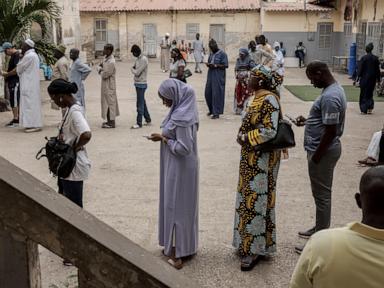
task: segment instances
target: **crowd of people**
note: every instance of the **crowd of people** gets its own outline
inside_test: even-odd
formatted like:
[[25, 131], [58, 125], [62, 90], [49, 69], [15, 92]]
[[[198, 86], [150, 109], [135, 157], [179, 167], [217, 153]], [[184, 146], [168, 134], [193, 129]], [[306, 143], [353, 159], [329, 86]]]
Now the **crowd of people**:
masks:
[[[295, 251], [302, 254], [291, 281], [290, 287], [344, 287], [348, 281], [348, 287], [381, 287], [380, 271], [384, 268], [383, 250], [384, 232], [384, 213], [382, 208], [384, 181], [384, 169], [380, 167], [373, 168], [364, 174], [361, 181], [360, 194], [356, 194], [356, 200], [363, 213], [362, 223], [355, 223], [340, 229], [330, 229], [332, 188], [334, 171], [341, 154], [341, 138], [343, 134], [347, 104], [346, 96], [343, 88], [334, 78], [326, 63], [314, 61], [306, 65], [306, 75], [313, 86], [322, 89], [321, 96], [314, 101], [308, 117], [299, 116], [291, 121], [298, 127], [305, 126], [304, 139], [310, 183], [316, 209], [314, 227], [298, 232], [298, 236], [309, 240], [305, 246], [296, 246]], [[236, 141], [241, 147], [239, 174], [234, 211], [233, 244], [240, 258], [240, 270], [250, 271], [260, 262], [276, 253], [276, 189], [282, 150], [258, 150], [258, 146], [273, 140], [277, 135], [282, 114], [280, 90], [284, 77], [284, 55], [283, 44], [278, 42], [269, 45], [264, 35], [260, 35], [245, 48], [241, 48], [235, 65], [236, 85], [234, 96], [234, 113], [242, 115]], [[169, 73], [169, 79], [162, 82], [158, 90], [159, 99], [169, 110], [162, 123], [160, 133], [154, 133], [147, 137], [149, 141], [160, 142], [159, 243], [169, 264], [178, 269], [198, 251], [199, 169], [197, 138], [199, 127], [199, 117], [195, 92], [192, 86], [187, 84], [185, 48], [173, 47], [167, 33], [161, 43], [161, 70]], [[58, 180], [59, 192], [79, 206], [83, 206], [83, 185], [90, 171], [90, 163], [85, 147], [93, 137], [85, 116], [86, 99], [83, 82], [92, 70], [79, 59], [79, 50], [72, 48], [69, 54], [72, 64], [65, 58], [65, 46], [58, 46], [55, 55], [57, 60], [53, 70], [53, 80], [47, 88], [54, 108], [63, 111], [58, 137], [67, 144], [72, 145], [77, 153], [76, 165], [68, 178]], [[34, 49], [34, 42], [27, 38], [19, 53], [11, 43], [3, 43], [2, 48], [10, 58], [8, 71], [1, 73], [7, 80], [12, 99], [13, 119], [9, 126], [20, 124], [28, 132], [39, 131], [42, 127], [38, 56]], [[206, 64], [208, 70], [205, 94], [208, 116], [216, 120], [224, 113], [226, 77], [226, 70], [229, 66], [227, 55], [212, 38], [209, 42], [210, 52]], [[116, 68], [113, 45], [108, 44], [103, 48], [104, 59], [97, 67], [101, 83], [101, 116], [106, 122], [102, 123], [102, 128], [115, 128], [119, 109], [116, 90]], [[131, 52], [135, 59], [131, 70], [137, 95], [137, 118], [132, 130], [152, 123], [145, 99], [147, 86], [148, 60], [138, 45], [132, 45]], [[192, 46], [196, 64], [195, 72], [200, 73], [205, 51], [199, 33]], [[360, 268], [373, 277], [366, 277], [365, 273], [351, 273], [345, 261]], [[297, 55], [301, 60], [306, 52], [301, 42]], [[372, 146], [379, 147], [377, 138]], [[64, 264], [70, 265], [70, 261], [64, 259]]]

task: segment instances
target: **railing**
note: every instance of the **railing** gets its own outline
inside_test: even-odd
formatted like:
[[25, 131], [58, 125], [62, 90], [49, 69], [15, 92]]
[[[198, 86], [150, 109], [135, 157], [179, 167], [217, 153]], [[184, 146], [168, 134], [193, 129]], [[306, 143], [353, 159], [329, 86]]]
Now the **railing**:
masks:
[[78, 269], [79, 288], [129, 288], [143, 287], [147, 288], [156, 287], [198, 287], [174, 269], [93, 216], [75, 205], [29, 174], [0, 157], [0, 288], [41, 288], [41, 283], [39, 257], [37, 245], [41, 245], [59, 256], [72, 262]]

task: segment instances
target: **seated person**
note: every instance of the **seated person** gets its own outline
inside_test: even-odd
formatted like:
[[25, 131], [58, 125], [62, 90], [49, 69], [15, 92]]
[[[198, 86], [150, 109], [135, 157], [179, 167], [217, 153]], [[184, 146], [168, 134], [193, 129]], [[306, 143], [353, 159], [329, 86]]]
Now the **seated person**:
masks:
[[384, 164], [384, 136], [383, 138], [384, 127], [383, 130], [378, 132], [374, 133], [370, 143], [367, 150], [367, 158], [358, 161], [358, 163], [363, 165], [372, 166], [380, 165]]
[[340, 228], [323, 230], [315, 233], [307, 243], [297, 264], [290, 283], [290, 288], [309, 288], [313, 287], [336, 288], [376, 288], [383, 287], [384, 277], [384, 167], [374, 167], [366, 171], [361, 178], [360, 187], [360, 192], [355, 195], [357, 206], [362, 209], [363, 218], [361, 222], [350, 223], [345, 227]]

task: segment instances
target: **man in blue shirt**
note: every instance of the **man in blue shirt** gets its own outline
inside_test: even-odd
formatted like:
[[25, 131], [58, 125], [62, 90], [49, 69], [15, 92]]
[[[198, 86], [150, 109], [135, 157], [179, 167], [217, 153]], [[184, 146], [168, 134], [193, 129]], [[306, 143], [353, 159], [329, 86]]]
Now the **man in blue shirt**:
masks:
[[[307, 120], [301, 115], [296, 120], [298, 126], [305, 126], [304, 143], [304, 147], [307, 152], [308, 168], [312, 191], [316, 206], [316, 223], [314, 227], [304, 232], [299, 232], [299, 237], [307, 239], [316, 232], [330, 227], [331, 211], [331, 198], [333, 175], [335, 166], [341, 155], [341, 147], [340, 138], [343, 133], [347, 103], [344, 90], [332, 75], [326, 63], [315, 61], [308, 65], [306, 73], [314, 87], [323, 89], [322, 93], [314, 102]], [[300, 253], [303, 247], [296, 247], [296, 251]]]

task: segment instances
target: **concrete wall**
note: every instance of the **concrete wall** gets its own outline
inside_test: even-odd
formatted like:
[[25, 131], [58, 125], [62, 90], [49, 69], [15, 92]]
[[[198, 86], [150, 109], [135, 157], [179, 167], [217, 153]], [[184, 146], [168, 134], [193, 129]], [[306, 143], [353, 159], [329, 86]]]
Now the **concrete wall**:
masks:
[[250, 40], [254, 39], [255, 35], [260, 34], [260, 17], [258, 12], [218, 13], [178, 12], [173, 13], [169, 12], [165, 13], [122, 13], [81, 13], [81, 46], [89, 52], [94, 53], [95, 49], [94, 27], [94, 23], [96, 18], [108, 19], [108, 35], [113, 34], [119, 35], [116, 45], [119, 56], [123, 59], [131, 58], [130, 48], [133, 44], [137, 44], [143, 48], [143, 24], [155, 24], [157, 32], [157, 56], [161, 55], [159, 44], [162, 38], [167, 32], [171, 34], [171, 38], [179, 40], [186, 39], [186, 27], [187, 23], [199, 23], [200, 33], [207, 47], [209, 36], [210, 24], [225, 24], [225, 49], [230, 59], [235, 60], [238, 54], [239, 47], [247, 47]]
[[62, 40], [63, 44], [69, 48], [80, 47], [81, 41], [80, 17], [79, 6], [79, 0], [57, 0], [57, 2], [62, 8], [61, 26], [62, 32], [61, 30]]

